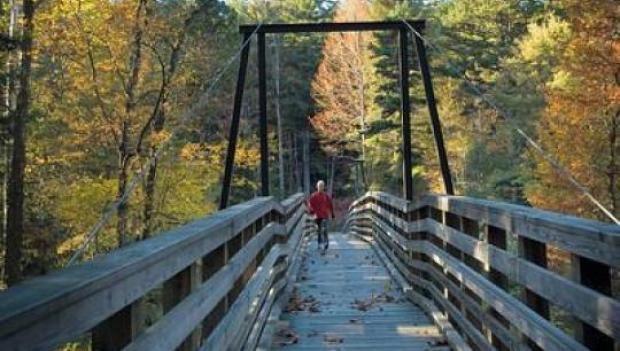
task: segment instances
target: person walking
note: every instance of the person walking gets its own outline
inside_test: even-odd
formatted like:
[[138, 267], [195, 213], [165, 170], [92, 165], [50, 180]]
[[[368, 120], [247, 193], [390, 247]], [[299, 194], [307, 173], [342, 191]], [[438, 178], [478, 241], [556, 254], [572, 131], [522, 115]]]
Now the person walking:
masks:
[[310, 195], [307, 205], [310, 214], [314, 215], [318, 230], [318, 248], [320, 248], [323, 242], [325, 251], [329, 246], [329, 241], [326, 224], [326, 220], [335, 218], [332, 201], [331, 197], [325, 192], [325, 183], [323, 180], [319, 180], [316, 185], [316, 191]]

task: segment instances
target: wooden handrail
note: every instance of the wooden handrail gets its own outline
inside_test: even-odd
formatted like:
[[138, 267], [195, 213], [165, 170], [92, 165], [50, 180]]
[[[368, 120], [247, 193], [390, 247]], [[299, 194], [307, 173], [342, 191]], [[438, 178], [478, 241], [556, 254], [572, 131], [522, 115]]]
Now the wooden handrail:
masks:
[[[89, 332], [93, 333], [93, 349], [120, 348], [129, 345], [129, 349], [145, 349], [136, 346], [139, 340], [152, 340], [148, 335], [170, 321], [170, 316], [184, 308], [195, 311], [196, 316], [192, 323], [175, 321], [182, 326], [166, 345], [178, 346], [194, 331], [202, 328], [203, 319], [216, 308], [221, 299], [197, 309], [187, 303], [192, 299], [198, 302], [201, 292], [205, 297], [214, 291], [210, 287], [220, 289], [226, 304], [231, 306], [257, 270], [272, 269], [260, 264], [274, 264], [274, 258], [288, 254], [285, 248], [290, 237], [298, 241], [304, 225], [303, 194], [297, 194], [280, 203], [269, 197], [261, 197], [232, 207], [188, 224], [118, 250], [85, 263], [19, 284], [0, 294], [0, 349], [51, 349]], [[147, 329], [142, 326], [132, 324], [141, 298], [163, 286], [168, 311], [156, 324]], [[196, 349], [208, 335], [201, 335], [190, 349]], [[156, 344], [146, 342], [150, 351]], [[274, 279], [270, 275], [260, 279]], [[111, 325], [117, 330], [109, 331]]]
[[[468, 337], [469, 342], [479, 349], [499, 348], [512, 349], [579, 350], [591, 349], [612, 350], [620, 341], [620, 303], [612, 288], [612, 270], [620, 270], [620, 227], [612, 225], [520, 206], [456, 196], [426, 195], [411, 202], [383, 193], [369, 193], [352, 204], [346, 226], [362, 235], [372, 235], [379, 247], [383, 248], [417, 292], [444, 311], [455, 326]], [[569, 258], [571, 265], [568, 277], [548, 267], [547, 249]], [[570, 316], [563, 321], [571, 324], [574, 335], [569, 335], [554, 322], [558, 313]]]
[[429, 207], [445, 212], [472, 219], [484, 224], [489, 225], [527, 237], [537, 241], [553, 245], [557, 247], [612, 266], [620, 266], [620, 226], [556, 213], [525, 206], [504, 203], [459, 196], [428, 194], [410, 202], [383, 192], [369, 192], [351, 205], [351, 210], [358, 209], [360, 203], [375, 200], [396, 210], [413, 215], [415, 211], [419, 211]]

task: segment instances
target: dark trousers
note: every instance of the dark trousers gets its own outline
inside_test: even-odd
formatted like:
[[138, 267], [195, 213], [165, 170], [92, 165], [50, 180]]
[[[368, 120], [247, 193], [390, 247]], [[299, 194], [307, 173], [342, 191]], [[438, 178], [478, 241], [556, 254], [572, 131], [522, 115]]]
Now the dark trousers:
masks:
[[318, 245], [322, 244], [320, 243], [325, 243], [325, 247], [328, 247], [329, 243], [326, 220], [321, 218], [317, 218], [315, 221], [317, 225], [318, 230], [317, 237], [318, 241]]

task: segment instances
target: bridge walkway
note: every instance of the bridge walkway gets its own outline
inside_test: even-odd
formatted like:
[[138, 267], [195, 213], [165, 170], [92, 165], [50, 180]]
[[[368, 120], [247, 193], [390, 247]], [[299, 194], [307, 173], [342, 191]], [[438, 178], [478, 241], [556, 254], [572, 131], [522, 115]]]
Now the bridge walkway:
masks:
[[303, 252], [301, 267], [292, 293], [284, 308], [272, 341], [272, 350], [449, 350], [439, 330], [421, 309], [411, 303], [406, 299], [369, 243], [352, 234], [331, 233], [329, 249], [325, 251], [317, 249], [316, 239], [314, 235], [310, 237]]

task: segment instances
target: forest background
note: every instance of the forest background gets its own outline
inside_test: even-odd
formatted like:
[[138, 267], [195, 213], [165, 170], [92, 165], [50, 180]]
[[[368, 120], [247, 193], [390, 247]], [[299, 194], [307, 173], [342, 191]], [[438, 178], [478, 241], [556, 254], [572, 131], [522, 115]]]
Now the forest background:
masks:
[[[615, 0], [408, 0], [279, 0], [130, 0], [2, 0], [0, 10], [0, 288], [64, 267], [103, 215], [115, 213], [84, 250], [84, 260], [217, 211], [238, 61], [229, 61], [240, 47], [239, 24], [250, 23], [391, 20], [426, 18], [429, 53], [438, 105], [457, 194], [522, 204], [604, 221], [609, 219], [549, 163], [529, 147], [515, 127], [527, 132], [616, 216], [620, 215], [618, 171], [620, 107], [620, 8]], [[304, 167], [312, 180], [326, 178], [342, 206], [367, 189], [401, 194], [400, 104], [398, 74], [398, 42], [395, 34], [374, 32], [268, 36], [268, 86], [272, 193], [280, 198], [304, 188]], [[231, 204], [244, 201], [258, 195], [258, 106], [255, 44], [251, 52], [233, 182]], [[415, 52], [411, 52], [412, 131], [415, 193], [443, 191]], [[126, 203], [114, 211], [114, 203], [131, 189]]]

